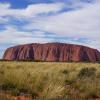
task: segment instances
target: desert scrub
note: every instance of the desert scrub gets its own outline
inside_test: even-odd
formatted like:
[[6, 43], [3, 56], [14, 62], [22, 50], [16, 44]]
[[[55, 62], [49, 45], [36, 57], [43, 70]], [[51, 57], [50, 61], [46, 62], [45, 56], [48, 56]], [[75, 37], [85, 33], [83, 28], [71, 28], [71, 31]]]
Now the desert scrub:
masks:
[[1, 89], [6, 90], [11, 90], [15, 89], [16, 85], [12, 82], [8, 80], [5, 80], [3, 84], [1, 85]]
[[[18, 95], [24, 94], [28, 94], [36, 100], [78, 100], [86, 100], [86, 98], [100, 95], [100, 64], [94, 63], [96, 64], [90, 63], [62, 63], [56, 62], [58, 63], [52, 62], [54, 63], [44, 62], [15, 62], [17, 61], [11, 62], [7, 62], [2, 61], [4, 62], [0, 62], [0, 88], [1, 90], [10, 91], [11, 95], [17, 96]], [[2, 87], [4, 88], [1, 88]]]
[[92, 67], [90, 68], [82, 68], [79, 73], [78, 76], [78, 77], [82, 78], [91, 77], [96, 75], [96, 69]]
[[66, 75], [70, 73], [69, 72], [67, 69], [64, 69], [62, 72], [61, 70], [62, 74]]

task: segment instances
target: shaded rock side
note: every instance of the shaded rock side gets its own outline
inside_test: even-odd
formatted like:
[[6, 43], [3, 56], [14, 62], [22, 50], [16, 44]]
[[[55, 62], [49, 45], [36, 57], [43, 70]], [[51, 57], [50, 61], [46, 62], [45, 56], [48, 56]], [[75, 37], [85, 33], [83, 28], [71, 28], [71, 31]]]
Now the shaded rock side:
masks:
[[70, 61], [77, 62], [100, 62], [100, 52], [98, 50], [84, 46], [71, 44], [57, 43], [52, 43], [40, 44], [32, 43], [34, 44], [29, 44], [16, 46], [9, 48], [5, 51], [3, 58], [5, 60], [25, 60], [42, 61], [50, 61], [57, 62], [55, 61], [64, 62], [62, 61], [67, 62], [72, 62]]

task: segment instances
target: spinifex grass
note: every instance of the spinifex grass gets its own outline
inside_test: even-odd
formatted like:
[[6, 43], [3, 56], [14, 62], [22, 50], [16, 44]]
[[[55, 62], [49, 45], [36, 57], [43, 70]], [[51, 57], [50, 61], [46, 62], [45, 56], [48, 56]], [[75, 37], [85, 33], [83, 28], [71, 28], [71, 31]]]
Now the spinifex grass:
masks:
[[2, 62], [1, 60], [0, 65], [0, 90], [3, 91], [9, 91], [10, 94], [13, 95], [29, 94], [29, 95], [37, 100], [85, 100], [88, 98], [95, 96], [99, 97], [100, 95], [100, 64], [86, 63], [59, 63], [41, 62]]

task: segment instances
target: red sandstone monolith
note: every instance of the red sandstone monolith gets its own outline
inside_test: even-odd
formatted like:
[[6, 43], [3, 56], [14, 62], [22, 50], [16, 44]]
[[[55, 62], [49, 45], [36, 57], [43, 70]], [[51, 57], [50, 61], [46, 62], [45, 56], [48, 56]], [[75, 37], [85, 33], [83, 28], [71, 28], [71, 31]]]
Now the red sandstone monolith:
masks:
[[16, 46], [8, 48], [5, 52], [3, 58], [5, 60], [26, 60], [41, 61], [45, 61], [62, 62], [100, 62], [100, 52], [98, 50], [84, 46], [80, 45], [69, 44], [61, 43], [52, 43], [40, 44], [35, 43], [31, 44], [28, 44]]

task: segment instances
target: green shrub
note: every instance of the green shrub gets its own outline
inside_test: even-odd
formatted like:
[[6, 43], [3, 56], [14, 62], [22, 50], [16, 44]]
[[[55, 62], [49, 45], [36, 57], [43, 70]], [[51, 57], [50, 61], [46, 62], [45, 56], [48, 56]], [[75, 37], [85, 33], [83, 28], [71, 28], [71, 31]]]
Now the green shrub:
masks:
[[64, 74], [68, 74], [69, 73], [68, 70], [66, 70], [66, 69], [61, 72]]
[[37, 86], [37, 90], [40, 92], [42, 92], [44, 87], [45, 86], [41, 83]]
[[67, 80], [66, 78], [65, 83], [67, 85], [71, 85], [76, 82], [74, 81], [76, 80]]
[[9, 81], [5, 81], [2, 85], [2, 87], [1, 85], [2, 90], [12, 90], [16, 88], [16, 86], [13, 82]]
[[78, 76], [78, 77], [82, 78], [83, 77], [89, 77], [97, 75], [96, 74], [96, 69], [94, 68], [82, 68], [79, 73]]

